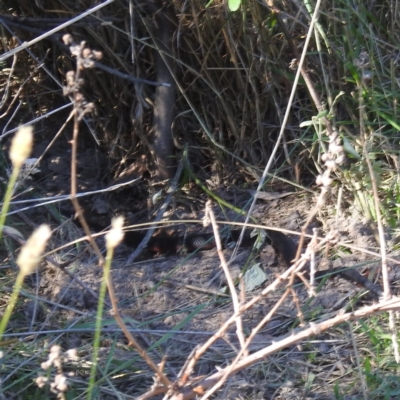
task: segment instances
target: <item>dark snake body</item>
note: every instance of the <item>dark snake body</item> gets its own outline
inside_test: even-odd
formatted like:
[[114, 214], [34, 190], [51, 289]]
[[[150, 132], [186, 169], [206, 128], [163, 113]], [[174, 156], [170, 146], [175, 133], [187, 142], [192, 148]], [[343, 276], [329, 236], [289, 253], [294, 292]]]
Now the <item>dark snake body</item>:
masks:
[[[189, 252], [200, 250], [209, 250], [216, 247], [215, 240], [212, 234], [208, 233], [197, 233], [184, 236], [156, 236], [150, 239], [146, 249], [150, 252], [163, 254], [168, 253], [175, 253], [184, 248]], [[326, 276], [333, 276], [338, 275], [347, 280], [360, 285], [369, 290], [372, 295], [379, 298], [383, 293], [382, 289], [379, 285], [372, 282], [355, 270], [341, 267], [337, 267], [321, 271], [317, 271], [314, 275], [316, 279], [320, 279]], [[296, 256], [297, 248], [296, 244], [287, 236], [280, 231], [265, 230], [267, 234], [267, 242], [273, 246], [283, 258], [287, 267], [290, 267], [292, 262]], [[143, 236], [143, 234], [138, 232], [126, 232], [125, 243], [134, 246], [138, 244]], [[222, 243], [237, 241], [240, 235], [240, 230], [232, 230], [228, 234], [222, 235], [221, 239]], [[241, 245], [248, 247], [254, 244], [255, 239], [250, 237], [250, 231], [246, 231]]]

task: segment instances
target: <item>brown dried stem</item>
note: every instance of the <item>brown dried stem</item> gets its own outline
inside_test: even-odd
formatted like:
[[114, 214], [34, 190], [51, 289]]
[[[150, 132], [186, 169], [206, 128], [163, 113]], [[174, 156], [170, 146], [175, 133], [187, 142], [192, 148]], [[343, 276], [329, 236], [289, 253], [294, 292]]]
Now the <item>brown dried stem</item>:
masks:
[[[71, 166], [71, 201], [73, 205], [78, 219], [87, 236], [86, 237], [94, 250], [99, 260], [99, 266], [104, 267], [105, 260], [100, 250], [94, 240], [84, 216], [77, 197], [77, 147], [79, 131], [79, 123], [82, 118], [91, 108], [91, 104], [86, 103], [79, 89], [83, 83], [80, 77], [80, 71], [94, 66], [93, 60], [99, 58], [99, 54], [86, 48], [84, 42], [77, 46], [70, 36], [66, 35], [63, 40], [70, 45], [71, 53], [76, 56], [77, 67], [75, 73], [71, 71], [67, 75], [67, 86], [64, 90], [64, 94], [72, 94], [74, 99], [74, 108], [73, 112], [74, 116], [73, 137], [71, 143], [72, 147]], [[171, 384], [169, 380], [148, 355], [146, 352], [134, 338], [123, 321], [118, 308], [118, 301], [115, 294], [111, 278], [107, 280], [107, 288], [112, 304], [112, 313], [116, 321], [127, 338], [129, 346], [134, 346], [137, 351], [155, 373], [160, 381], [168, 388]]]
[[344, 322], [353, 321], [383, 312], [400, 310], [400, 298], [394, 296], [393, 298], [349, 313], [339, 314], [332, 318], [318, 323], [313, 323], [307, 328], [297, 332], [292, 333], [286, 337], [278, 341], [274, 342], [269, 346], [246, 357], [233, 366], [229, 365], [216, 373], [204, 379], [200, 384], [195, 385], [191, 385], [189, 380], [188, 385], [178, 393], [170, 397], [171, 400], [186, 400], [194, 398], [198, 393], [204, 393], [210, 387], [218, 383], [229, 370], [229, 377], [259, 362], [263, 361], [269, 356], [287, 347], [292, 346], [304, 340], [308, 339]]

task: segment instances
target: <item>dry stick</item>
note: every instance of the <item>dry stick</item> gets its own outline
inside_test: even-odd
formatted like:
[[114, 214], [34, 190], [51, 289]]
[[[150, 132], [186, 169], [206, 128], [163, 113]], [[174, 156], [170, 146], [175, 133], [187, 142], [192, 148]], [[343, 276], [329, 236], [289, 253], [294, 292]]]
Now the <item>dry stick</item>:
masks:
[[310, 263], [310, 280], [309, 278], [310, 286], [309, 296], [316, 296], [314, 284], [315, 286], [315, 274], [316, 270], [315, 265], [315, 253], [316, 253], [313, 249], [313, 248], [317, 242], [317, 229], [313, 229], [313, 238], [308, 246], [311, 250]]
[[[83, 49], [83, 45], [80, 45], [79, 55], [72, 51], [73, 44], [71, 39], [70, 46], [71, 44], [71, 51], [76, 57], [76, 75], [72, 78], [72, 82], [68, 82], [70, 92], [72, 92], [73, 100], [73, 111], [72, 111], [74, 119], [73, 126], [73, 137], [70, 143], [72, 147], [71, 162], [71, 201], [74, 207], [76, 215], [87, 237], [87, 239], [95, 252], [99, 260], [99, 264], [102, 268], [104, 265], [104, 258], [91, 233], [77, 198], [77, 151], [79, 131], [79, 123], [86, 110], [85, 110], [82, 99], [82, 95], [79, 91], [80, 77], [81, 71], [85, 68], [84, 63], [84, 59], [82, 53]], [[66, 43], [69, 39], [65, 39]]]
[[[27, 47], [26, 51], [30, 56], [51, 79], [61, 88], [63, 88], [62, 84], [50, 71], [43, 63], [37, 59], [31, 50]], [[71, 103], [70, 103], [50, 112], [47, 113], [27, 123], [28, 124], [33, 124], [36, 122], [48, 117], [53, 114], [72, 105], [72, 96], [67, 96], [71, 99]], [[95, 132], [94, 131], [87, 120], [84, 118], [83, 120], [87, 126], [90, 132], [98, 145], [100, 144]], [[0, 139], [5, 136], [15, 131], [14, 129], [7, 131], [4, 127], [3, 133], [0, 137]], [[15, 37], [15, 33], [9, 29], [7, 25], [5, 25], [9, 32]], [[17, 38], [18, 41], [21, 45], [22, 41]], [[58, 46], [60, 44], [56, 41]]]
[[77, 142], [79, 131], [79, 127], [78, 112], [75, 108], [72, 112], [74, 115], [73, 134], [73, 138], [71, 142], [72, 147], [71, 162], [71, 201], [75, 210], [75, 218], [79, 218], [78, 219], [86, 235], [86, 237], [93, 249], [99, 261], [99, 264], [102, 268], [104, 265], [104, 258], [92, 235], [86, 220], [83, 215], [82, 209], [77, 198], [77, 182], [76, 178], [77, 174]]
[[74, 114], [75, 113], [70, 113], [70, 114], [66, 121], [64, 122], [62, 126], [54, 136], [53, 138], [42, 153], [37, 159], [35, 163], [32, 168], [33, 169], [37, 168], [47, 152], [52, 146], [60, 135], [64, 130], [69, 122], [72, 118]]
[[[246, 224], [241, 222], [221, 221], [217, 221], [217, 224], [242, 227], [260, 229], [274, 231], [278, 231], [290, 235], [294, 235], [301, 236], [299, 232], [277, 227], [251, 223]], [[334, 241], [337, 246], [345, 248], [380, 258], [380, 254], [376, 252], [344, 242], [338, 241]], [[203, 221], [186, 219], [187, 220], [180, 220], [158, 221], [157, 226], [163, 225], [180, 224], [184, 223], [191, 224], [202, 224]], [[53, 250], [46, 253], [47, 254], [52, 254], [65, 248], [87, 240], [87, 236], [82, 238], [72, 241]], [[140, 228], [154, 225], [154, 222], [147, 222], [145, 223], [137, 224], [124, 227], [125, 230], [132, 228]], [[387, 257], [387, 260], [393, 263], [400, 265], [400, 260], [391, 257]], [[109, 231], [105, 231], [100, 233], [94, 234], [91, 236], [96, 237], [103, 235]], [[314, 236], [309, 234], [305, 234], [306, 239], [307, 238], [313, 239]], [[326, 238], [321, 237], [317, 237], [317, 241], [322, 241]]]
[[[4, 85], [6, 89], [3, 89], [3, 94], [2, 98], [0, 102], [0, 110], [2, 109], [8, 99], [9, 95], [9, 89], [11, 85], [11, 81], [14, 73], [15, 66], [17, 62], [17, 55], [15, 55], [8, 75], [6, 84]], [[8, 106], [6, 111], [2, 114], [0, 114], [0, 119], [4, 118], [9, 112], [12, 108], [14, 104], [17, 100], [21, 98], [20, 95], [26, 83], [28, 83], [37, 71], [35, 68], [34, 71], [30, 73], [29, 77], [25, 79], [23, 83], [19, 85], [19, 87], [12, 100]]]
[[[389, 299], [391, 295], [387, 262], [387, 256], [385, 242], [385, 238], [382, 221], [377, 183], [375, 178], [375, 174], [369, 155], [365, 138], [365, 128], [364, 119], [365, 121], [364, 109], [362, 101], [362, 88], [359, 86], [359, 99], [360, 121], [360, 136], [363, 147], [363, 152], [368, 168], [373, 192], [374, 204], [379, 235], [379, 241], [381, 257], [381, 268], [384, 291], [383, 296], [384, 299]], [[389, 328], [391, 332], [391, 336], [394, 355], [397, 363], [400, 363], [399, 345], [397, 339], [397, 331], [395, 321], [395, 317], [393, 311], [389, 311]]]
[[[111, 305], [107, 300], [105, 303], [107, 307], [112, 307], [113, 311], [113, 315], [121, 329], [125, 334], [130, 344], [134, 346], [139, 353], [145, 352], [141, 347], [135, 340], [129, 330], [125, 329], [125, 324], [122, 318], [124, 316], [119, 312], [116, 298], [113, 287], [112, 281], [110, 281], [108, 286], [109, 296], [110, 294]], [[69, 271], [65, 269], [67, 262], [60, 266], [53, 258], [46, 256], [43, 258], [50, 263], [57, 267], [74, 281], [75, 281], [96, 299], [98, 300], [98, 295], [88, 286]], [[149, 348], [150, 344], [145, 336], [141, 332], [137, 332]], [[74, 261], [78, 257], [67, 263], [69, 264]], [[156, 355], [161, 358], [159, 354], [156, 351]], [[147, 362], [148, 361], [145, 356], [144, 358]]]
[[385, 299], [390, 298], [391, 294], [388, 271], [387, 260], [387, 254], [385, 244], [385, 236], [383, 228], [382, 219], [380, 208], [380, 203], [378, 191], [377, 184], [375, 177], [375, 173], [372, 166], [366, 146], [365, 140], [363, 144], [363, 149], [365, 157], [366, 162], [369, 170], [373, 194], [376, 217], [378, 228], [379, 236], [379, 240], [381, 259], [382, 280], [383, 280], [384, 293], [383, 295]]
[[[321, 101], [320, 97], [306, 69], [303, 65], [303, 63], [299, 63], [298, 68], [306, 84], [308, 90], [318, 111], [321, 112], [325, 110], [325, 107]], [[322, 205], [327, 192], [326, 188], [322, 186], [321, 192], [318, 198], [317, 203], [313, 210], [309, 214], [307, 220], [303, 226], [301, 231], [302, 235], [300, 237], [296, 256], [296, 260], [299, 258], [304, 241], [304, 235], [308, 226]], [[293, 52], [298, 60], [299, 56], [298, 50], [292, 39], [290, 34], [280, 16], [280, 11], [274, 6], [274, 11], [275, 11], [277, 20], [285, 36], [288, 41]], [[327, 117], [323, 116], [322, 118], [326, 127], [329, 137], [336, 135], [332, 126], [331, 122]], [[319, 10], [320, 2], [318, 2], [315, 8], [308, 34], [313, 30], [313, 22]], [[308, 46], [308, 43], [306, 42], [303, 49], [302, 58]]]
[[215, 239], [216, 248], [221, 262], [221, 265], [225, 274], [231, 295], [234, 312], [237, 316], [236, 321], [237, 330], [236, 331], [242, 350], [245, 345], [245, 339], [243, 331], [243, 326], [242, 319], [240, 315], [240, 305], [236, 291], [235, 285], [232, 278], [222, 250], [221, 242], [215, 217], [211, 207], [211, 201], [209, 200], [206, 204], [205, 215], [205, 219], [210, 218], [211, 223]]
[[32, 40], [28, 42], [26, 42], [19, 46], [7, 52], [0, 56], [0, 61], [4, 61], [11, 56], [21, 51], [46, 38], [59, 31], [64, 29], [73, 24], [77, 21], [89, 15], [94, 13], [105, 6], [113, 2], [115, 0], [107, 0], [100, 4], [99, 4], [92, 8], [82, 13], [75, 17], [70, 19], [47, 32]]
[[[13, 205], [25, 204], [37, 202], [35, 204], [8, 212], [7, 215], [8, 216], [25, 211], [31, 210], [34, 208], [40, 207], [59, 202], [71, 199], [70, 195], [61, 195], [57, 196], [52, 196], [45, 198], [39, 198], [23, 200], [19, 200], [11, 201], [10, 204]], [[130, 181], [119, 184], [116, 184], [105, 188], [92, 191], [87, 191], [80, 193], [78, 193], [76, 197], [83, 197], [102, 193], [112, 191], [124, 186], [129, 185], [136, 182], [142, 178], [137, 178]], [[91, 235], [94, 237], [97, 235]]]
[[[268, 294], [277, 290], [281, 283], [288, 280], [291, 280], [296, 273], [301, 271], [308, 260], [311, 250], [307, 249], [306, 253], [302, 255], [300, 259], [296, 261], [293, 265], [275, 279], [276, 280], [262, 290], [258, 296], [255, 296], [240, 308], [240, 313], [243, 313], [252, 307]], [[187, 367], [182, 376], [180, 384], [182, 386], [186, 383], [193, 370], [194, 366], [198, 360], [204, 353], [215, 341], [223, 336], [230, 325], [235, 321], [237, 315], [234, 314], [219, 328], [217, 332], [195, 351], [192, 358], [188, 363]], [[323, 238], [315, 247], [312, 251], [316, 251], [322, 248], [325, 244], [329, 242], [330, 238]]]
[[[240, 308], [239, 312], [243, 313], [252, 307], [269, 293], [277, 290], [281, 283], [291, 278], [297, 272], [301, 271], [307, 261], [307, 251], [302, 257], [283, 273], [276, 278], [275, 281], [262, 290], [261, 294], [254, 297]], [[180, 384], [182, 386], [186, 383], [190, 376], [196, 363], [208, 348], [218, 339], [223, 336], [228, 328], [236, 319], [238, 315], [234, 314], [218, 329], [218, 331], [194, 352], [192, 358], [188, 363], [187, 367], [182, 376]], [[323, 247], [324, 243], [328, 242], [329, 239], [322, 239], [320, 243], [316, 246], [315, 251]]]
[[[146, 352], [134, 338], [129, 330], [120, 314], [118, 307], [118, 301], [116, 298], [111, 278], [107, 282], [107, 287], [112, 305], [112, 314], [117, 323], [128, 340], [128, 345], [134, 347], [139, 354], [156, 374], [160, 380], [165, 386], [169, 387], [171, 384], [170, 380], [169, 380], [148, 355]], [[77, 215], [81, 217], [80, 221], [83, 228], [86, 222], [82, 214]], [[104, 264], [104, 259], [99, 250], [100, 257], [99, 258], [99, 264], [101, 261], [101, 266], [105, 265]], [[89, 234], [86, 239], [92, 239], [93, 243], [95, 243], [92, 236], [89, 230]], [[79, 203], [75, 197], [75, 200], [79, 208]], [[81, 222], [84, 221], [84, 224]]]
[[162, 394], [166, 392], [166, 389], [163, 387], [156, 386], [156, 387], [153, 388], [153, 387], [147, 392], [142, 395], [135, 398], [137, 400], [144, 400], [153, 398], [158, 395]]
[[177, 170], [168, 190], [168, 194], [163, 204], [159, 210], [150, 228], [141, 242], [133, 253], [131, 253], [126, 262], [125, 265], [126, 266], [132, 263], [140, 254], [144, 249], [148, 243], [156, 228], [159, 222], [163, 216], [172, 199], [172, 198], [176, 191], [178, 186], [179, 179], [183, 169], [183, 159], [179, 163]]
[[360, 102], [359, 106], [360, 112], [360, 138], [362, 142], [364, 156], [368, 167], [373, 193], [374, 204], [376, 215], [376, 219], [378, 227], [379, 236], [379, 240], [381, 259], [382, 276], [383, 280], [384, 294], [383, 293], [384, 299], [390, 298], [391, 292], [390, 288], [387, 264], [387, 256], [385, 242], [385, 238], [382, 221], [379, 196], [376, 179], [375, 178], [375, 173], [367, 150], [365, 138], [363, 109], [361, 95], [361, 88], [359, 88], [360, 94]]
[[[329, 242], [330, 238], [328, 237], [313, 245], [312, 249], [308, 247], [306, 253], [302, 255], [302, 258], [280, 276], [270, 285], [262, 291], [260, 295], [252, 299], [241, 308], [240, 312], [244, 312], [258, 302], [261, 298], [265, 296], [270, 292], [276, 290], [279, 284], [283, 281], [292, 278], [297, 271], [301, 271], [307, 259], [311, 256], [312, 252], [320, 250], [324, 244]], [[230, 366], [226, 368], [220, 373], [216, 374], [214, 379], [206, 378], [207, 384], [202, 383], [199, 388], [193, 388], [193, 392], [187, 391], [181, 392], [179, 399], [192, 398], [195, 393], [203, 393], [209, 387], [216, 384], [227, 374], [226, 377], [233, 374], [255, 362], [261, 361], [260, 359], [254, 360], [253, 355], [247, 357], [248, 363], [242, 366], [243, 360], [235, 366]], [[182, 387], [187, 381], [191, 373], [196, 362], [200, 357], [215, 340], [221, 337], [227, 329], [236, 319], [234, 314], [202, 347], [196, 349], [182, 377], [181, 383]], [[302, 338], [293, 340], [284, 339], [283, 341], [268, 347], [269, 351], [268, 355], [282, 348], [295, 343], [299, 340], [316, 333], [312, 325], [312, 327], [298, 334]], [[342, 322], [341, 320], [330, 325], [327, 325], [330, 321], [322, 323], [323, 330]], [[353, 318], [353, 314], [348, 314], [344, 317], [339, 315], [337, 318], [344, 318], [343, 320], [347, 320]], [[378, 310], [380, 305], [367, 308], [369, 310]], [[398, 297], [395, 303], [396, 307], [400, 307], [400, 300]], [[267, 316], [257, 328], [261, 328], [262, 324], [268, 321]], [[364, 313], [363, 309], [357, 313]], [[275, 308], [271, 312], [275, 312]], [[188, 392], [188, 397], [185, 396]]]
[[[317, 21], [317, 17], [319, 10], [321, 0], [317, 0], [317, 1], [310, 25], [304, 45], [303, 51], [299, 60], [298, 66], [289, 99], [287, 105], [286, 110], [279, 134], [274, 147], [271, 153], [270, 157], [261, 177], [245, 220], [245, 224], [247, 224], [250, 218], [260, 191], [264, 185], [265, 179], [268, 174], [273, 162], [284, 133], [291, 110], [292, 105], [300, 75], [307, 75], [303, 67], [308, 47], [312, 34], [314, 25]], [[244, 236], [245, 228], [244, 226], [236, 246], [231, 257], [235, 257], [241, 242]], [[283, 28], [287, 31], [285, 26], [278, 13], [276, 13], [276, 17], [282, 28]], [[297, 248], [301, 249], [302, 241]], [[295, 54], [298, 54], [296, 46], [295, 48], [296, 52]], [[267, 6], [269, 6], [268, 2], [266, 1]]]
[[[82, 98], [78, 88], [72, 92], [74, 99], [74, 121], [72, 146], [71, 167], [71, 199], [77, 216], [86, 234], [89, 241], [98, 257], [100, 266], [103, 267], [105, 261], [100, 250], [94, 240], [83, 214], [77, 198], [77, 184], [76, 180], [77, 172], [76, 168], [77, 162], [77, 143], [79, 131], [79, 116], [83, 117], [85, 110], [78, 107], [82, 107]], [[128, 345], [134, 347], [165, 386], [169, 387], [171, 382], [153, 361], [135, 339], [126, 326], [119, 312], [118, 305], [111, 279], [107, 279], [107, 288], [111, 299], [113, 316], [128, 340]], [[77, 68], [74, 83], [79, 82], [80, 71], [84, 68], [83, 64], [82, 47], [77, 57]]]
[[292, 289], [288, 288], [270, 311], [257, 326], [252, 330], [251, 334], [246, 341], [237, 355], [235, 359], [229, 366], [225, 368], [225, 372], [219, 381], [217, 381], [213, 387], [206, 392], [204, 396], [202, 396], [200, 400], [205, 400], [217, 391], [224, 383], [231, 374], [233, 369], [237, 364], [242, 357], [243, 356], [247, 357], [248, 355], [247, 348], [251, 343], [255, 336], [260, 330], [272, 317], [282, 304]]
[[[295, 289], [293, 288], [293, 284], [289, 284], [288, 287], [292, 296], [292, 300], [296, 307], [297, 313], [296, 317], [297, 316], [299, 318], [300, 322], [300, 327], [304, 327], [306, 325], [300, 303], [298, 296]], [[298, 273], [296, 273], [296, 276], [298, 276]]]
[[137, 78], [127, 74], [125, 74], [113, 68], [108, 67], [104, 65], [97, 61], [93, 62], [97, 68], [102, 70], [108, 73], [116, 76], [123, 79], [130, 81], [134, 83], [139, 83], [148, 85], [153, 86], [160, 86], [168, 87], [172, 86], [168, 83], [150, 81], [148, 80]]
[[[381, 312], [393, 311], [400, 310], [400, 298], [394, 296], [393, 298], [349, 313], [339, 314], [332, 318], [318, 323], [310, 323], [310, 327], [299, 332], [293, 333], [279, 341], [272, 344], [263, 349], [252, 354], [238, 362], [232, 369], [231, 375], [241, 371], [248, 367], [265, 360], [265, 358], [285, 348], [296, 344], [301, 341], [323, 332], [344, 322], [356, 320]], [[218, 382], [224, 375], [229, 366], [203, 380], [199, 385], [188, 386], [178, 393], [172, 396], [170, 400], [186, 400], [194, 398], [199, 393], [204, 393], [205, 390]]]
[[118, 310], [118, 306], [113, 287], [112, 281], [110, 278], [108, 282], [107, 280], [107, 285], [110, 297], [113, 307], [113, 311], [112, 315], [129, 341], [128, 345], [134, 347], [139, 354], [153, 371], [157, 376], [160, 381], [168, 388], [171, 386], [171, 382], [166, 376], [163, 372], [152, 360], [147, 353], [135, 339], [131, 333], [126, 326]]
[[88, 109], [84, 106], [83, 96], [80, 92], [81, 78], [81, 71], [86, 68], [84, 64], [85, 60], [83, 55], [84, 43], [80, 44], [78, 50], [73, 47], [77, 47], [73, 42], [71, 37], [63, 37], [65, 43], [70, 45], [71, 53], [76, 56], [76, 70], [75, 75], [70, 74], [70, 78], [67, 77], [67, 85], [68, 93], [73, 95], [73, 137], [70, 143], [72, 147], [71, 162], [71, 201], [75, 210], [76, 215], [87, 237], [89, 242], [98, 257], [100, 267], [103, 267], [105, 260], [91, 233], [88, 225], [83, 215], [82, 209], [77, 198], [77, 151], [79, 131], [79, 124], [80, 120]]

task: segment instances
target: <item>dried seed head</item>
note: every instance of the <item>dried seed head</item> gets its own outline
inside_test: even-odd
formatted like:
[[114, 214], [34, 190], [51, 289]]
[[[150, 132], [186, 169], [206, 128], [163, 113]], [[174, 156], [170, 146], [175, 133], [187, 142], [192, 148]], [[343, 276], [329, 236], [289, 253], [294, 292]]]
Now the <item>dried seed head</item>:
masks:
[[68, 388], [67, 377], [60, 373], [55, 376], [54, 383], [53, 381], [50, 385], [51, 390], [55, 393], [62, 392], [66, 392]]
[[62, 39], [65, 45], [68, 45], [66, 46], [73, 44], [73, 39], [71, 35], [70, 34], [67, 34], [63, 35]]
[[33, 143], [33, 130], [32, 126], [25, 126], [19, 128], [15, 136], [12, 141], [10, 151], [10, 158], [14, 168], [20, 169], [25, 161], [29, 156], [31, 152]]
[[92, 52], [93, 56], [96, 60], [101, 60], [103, 56], [103, 53], [100, 51], [93, 50]]
[[75, 82], [75, 71], [68, 71], [66, 74], [66, 81], [68, 86], [73, 86], [73, 85]]
[[82, 50], [82, 56], [85, 58], [90, 57], [92, 52], [91, 53], [91, 49], [87, 48], [86, 48]]
[[36, 383], [39, 388], [41, 388], [45, 387], [47, 382], [48, 382], [48, 378], [47, 377], [39, 376], [40, 377], [36, 378]]
[[31, 236], [22, 248], [17, 260], [17, 263], [21, 270], [21, 271], [25, 276], [28, 275], [34, 271], [40, 260], [41, 256], [45, 249], [47, 242], [51, 235], [51, 231], [48, 225], [41, 225]]
[[117, 217], [112, 220], [112, 226], [110, 231], [105, 235], [106, 245], [107, 249], [112, 249], [119, 245], [123, 238], [124, 234], [122, 230], [123, 225], [124, 221], [123, 217]]

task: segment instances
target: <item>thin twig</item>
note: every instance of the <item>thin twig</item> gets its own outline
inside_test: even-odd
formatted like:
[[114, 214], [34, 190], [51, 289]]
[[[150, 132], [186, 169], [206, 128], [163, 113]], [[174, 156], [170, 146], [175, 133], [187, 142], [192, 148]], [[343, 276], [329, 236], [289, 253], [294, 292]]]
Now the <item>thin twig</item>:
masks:
[[[83, 43], [76, 45], [69, 34], [63, 38], [66, 44], [70, 45], [71, 52], [75, 55], [77, 62], [77, 69], [75, 73], [71, 71], [67, 75], [67, 85], [64, 89], [64, 94], [72, 94], [74, 101], [74, 121], [71, 158], [71, 201], [73, 205], [78, 219], [87, 236], [87, 239], [94, 250], [98, 258], [100, 265], [104, 270], [105, 260], [91, 233], [77, 198], [77, 147], [79, 131], [79, 122], [83, 118], [84, 114], [90, 110], [90, 103], [86, 103], [84, 98], [80, 91], [83, 81], [80, 77], [80, 74], [83, 69], [93, 67], [93, 59], [99, 58], [99, 53], [85, 48]], [[113, 316], [119, 326], [128, 340], [128, 345], [134, 346], [137, 351], [162, 383], [167, 387], [171, 385], [170, 381], [163, 372], [154, 362], [147, 353], [134, 338], [125, 323], [118, 309], [118, 301], [115, 294], [111, 278], [106, 278], [107, 288], [111, 300]]]
[[272, 317], [282, 304], [290, 292], [291, 290], [288, 288], [279, 299], [268, 313], [252, 331], [250, 335], [245, 342], [240, 351], [235, 358], [235, 359], [229, 366], [225, 368], [225, 373], [221, 378], [212, 388], [208, 390], [205, 394], [200, 400], [205, 400], [209, 398], [213, 394], [221, 387], [231, 374], [232, 370], [242, 357], [247, 357], [248, 355], [247, 349], [256, 335], [265, 324], [270, 321]]
[[332, 318], [318, 323], [310, 323], [309, 327], [298, 332], [293, 332], [281, 340], [274, 342], [270, 345], [252, 354], [238, 362], [231, 370], [231, 365], [229, 365], [214, 374], [206, 378], [199, 385], [192, 385], [190, 381], [186, 387], [170, 397], [171, 400], [188, 400], [196, 397], [198, 393], [204, 393], [210, 387], [216, 384], [225, 374], [228, 369], [230, 369], [230, 376], [239, 372], [255, 364], [263, 361], [269, 356], [287, 347], [292, 346], [304, 340], [308, 339], [344, 322], [352, 321], [367, 317], [376, 313], [383, 312], [400, 310], [400, 298], [394, 296], [393, 298], [370, 306], [364, 307], [358, 310], [348, 313], [339, 314]]
[[89, 15], [94, 13], [104, 7], [115, 1], [113, 0], [106, 0], [106, 1], [90, 9], [75, 17], [70, 19], [64, 23], [59, 25], [47, 32], [34, 39], [19, 46], [5, 53], [0, 57], [0, 61], [3, 61], [15, 54], [50, 36], [55, 33], [59, 31], [64, 29], [73, 24], [77, 21]]
[[[280, 144], [282, 140], [291, 111], [291, 109], [299, 80], [302, 74], [304, 79], [303, 66], [307, 52], [309, 43], [311, 39], [314, 26], [317, 21], [321, 0], [317, 0], [312, 18], [304, 45], [303, 51], [299, 60], [298, 61], [298, 66], [289, 98], [287, 102], [286, 110], [279, 134], [266, 166], [261, 177], [245, 220], [246, 225], [249, 221], [259, 194], [264, 185], [266, 177], [267, 177], [273, 163]], [[234, 251], [231, 257], [235, 257], [241, 242], [244, 236], [245, 228], [243, 228], [241, 234]], [[279, 22], [280, 20], [280, 15], [276, 14]]]
[[236, 291], [235, 285], [231, 275], [223, 253], [222, 248], [221, 241], [218, 230], [218, 226], [216, 222], [215, 216], [212, 210], [211, 205], [211, 201], [208, 201], [206, 205], [205, 215], [205, 219], [210, 218], [211, 223], [213, 230], [218, 255], [220, 259], [222, 268], [225, 274], [228, 285], [232, 299], [232, 301], [234, 312], [237, 316], [236, 321], [237, 330], [236, 331], [242, 350], [245, 345], [245, 339], [243, 329], [243, 324], [240, 311], [240, 305], [238, 297]]
[[145, 79], [137, 78], [127, 74], [121, 72], [113, 68], [107, 66], [101, 63], [96, 61], [95, 64], [96, 68], [98, 68], [108, 73], [118, 77], [129, 81], [133, 83], [137, 83], [146, 84], [152, 86], [161, 86], [168, 87], [172, 86], [169, 83], [161, 82], [150, 81]]
[[[276, 291], [282, 283], [289, 280], [289, 285], [297, 272], [300, 272], [304, 267], [310, 255], [310, 250], [307, 249], [306, 253], [302, 255], [300, 259], [293, 263], [292, 266], [280, 275], [257, 296], [255, 296], [240, 308], [239, 313], [243, 313], [254, 306], [256, 304], [260, 302], [260, 300], [272, 292]], [[219, 338], [223, 336], [231, 324], [235, 322], [237, 317], [236, 312], [215, 332], [215, 334], [196, 350], [183, 375], [180, 384], [184, 385], [190, 377], [194, 367], [198, 360], [211, 345]], [[323, 247], [330, 239], [329, 237], [321, 240], [315, 247], [315, 251], [316, 251]]]
[[[217, 221], [217, 224], [250, 228], [261, 229], [272, 231], [278, 231], [290, 235], [300, 236], [303, 233], [282, 228], [278, 228], [275, 226], [270, 226], [252, 223], [248, 223], [225, 221]], [[353, 245], [347, 242], [335, 241], [335, 245], [375, 257], [380, 258], [381, 254], [368, 249]], [[185, 223], [190, 224], [203, 224], [203, 221], [187, 219], [185, 220], [178, 220], [160, 221], [155, 225], [157, 226], [179, 224]], [[46, 253], [48, 255], [81, 242], [87, 241], [87, 237], [83, 237], [70, 242]], [[149, 222], [132, 225], [124, 227], [125, 230], [132, 229], [137, 229], [146, 227], [150, 227], [154, 225], [154, 220], [153, 222]], [[400, 265], [400, 260], [392, 257], [387, 257], [387, 260], [397, 265]], [[91, 236], [96, 237], [104, 235], [107, 231], [94, 234]], [[315, 236], [309, 234], [304, 234], [305, 238], [311, 239]], [[325, 238], [317, 236], [318, 242], [323, 241], [326, 243]]]

